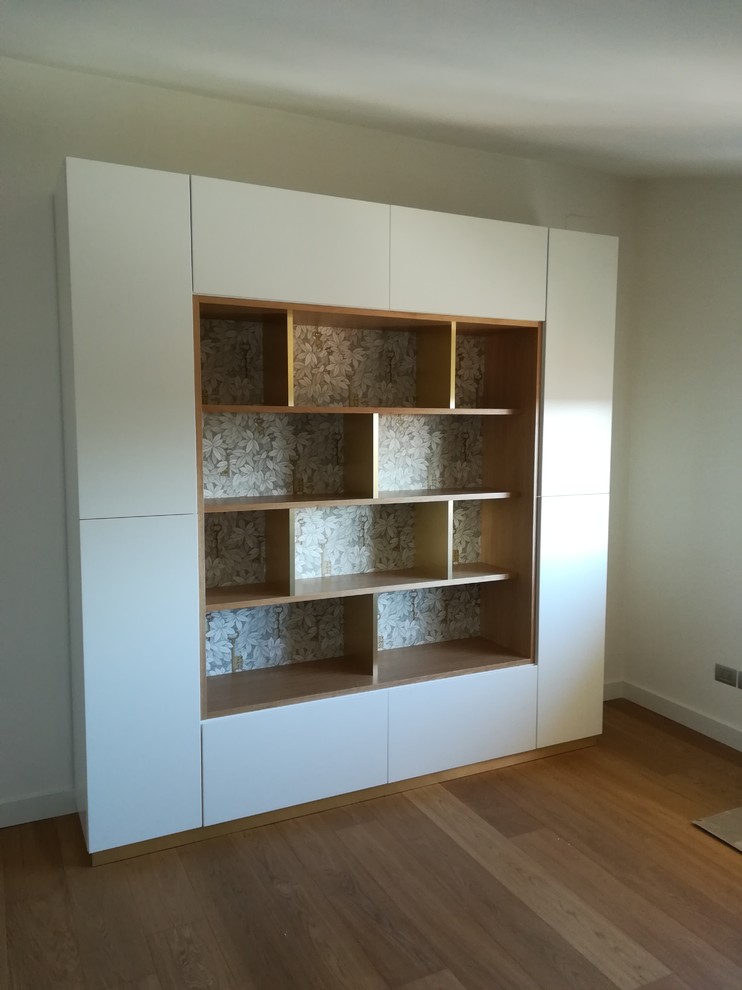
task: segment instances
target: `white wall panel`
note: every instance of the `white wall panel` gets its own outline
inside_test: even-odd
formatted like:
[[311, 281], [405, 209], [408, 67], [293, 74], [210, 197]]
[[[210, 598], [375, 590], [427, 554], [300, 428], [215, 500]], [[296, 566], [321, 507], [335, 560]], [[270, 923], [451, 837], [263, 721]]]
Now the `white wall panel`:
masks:
[[381, 309], [389, 307], [389, 209], [386, 205], [193, 176], [192, 185], [194, 292], [203, 294]]
[[391, 212], [391, 281], [390, 304], [392, 309], [457, 315], [533, 320], [544, 319], [547, 239], [547, 228], [393, 206]]

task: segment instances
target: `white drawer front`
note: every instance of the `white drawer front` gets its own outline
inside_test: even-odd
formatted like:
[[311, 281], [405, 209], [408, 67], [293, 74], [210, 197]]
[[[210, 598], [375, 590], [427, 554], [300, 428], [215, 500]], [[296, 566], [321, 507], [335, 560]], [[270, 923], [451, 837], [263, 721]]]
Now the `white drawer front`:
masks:
[[529, 750], [535, 748], [536, 701], [537, 687], [535, 667], [528, 665], [448, 678], [389, 689], [389, 781], [401, 780]]
[[547, 228], [393, 206], [391, 216], [391, 287], [390, 304], [392, 309], [472, 316], [535, 320], [543, 320], [545, 311]]
[[204, 799], [204, 825], [214, 824], [383, 784], [387, 779], [387, 690], [303, 703], [209, 720], [202, 726]]
[[194, 176], [192, 182], [193, 285], [195, 293], [260, 299], [383, 309], [389, 307], [389, 206], [373, 203]]

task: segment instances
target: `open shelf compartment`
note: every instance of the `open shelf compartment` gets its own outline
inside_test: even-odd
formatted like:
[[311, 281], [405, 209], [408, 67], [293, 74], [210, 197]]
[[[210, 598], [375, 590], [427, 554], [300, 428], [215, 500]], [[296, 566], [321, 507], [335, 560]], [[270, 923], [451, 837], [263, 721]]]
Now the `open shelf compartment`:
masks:
[[304, 415], [288, 417], [279, 414], [203, 413], [202, 471], [204, 498], [284, 498], [289, 495], [327, 497], [347, 495], [372, 499], [377, 491], [377, 444], [378, 418], [373, 415], [346, 417]]
[[341, 693], [350, 687], [367, 687], [372, 684], [376, 616], [373, 596], [356, 598], [301, 602], [238, 610], [207, 613], [205, 648], [207, 714], [211, 716], [228, 712], [285, 703], [312, 695]]
[[293, 332], [290, 311], [280, 308], [196, 299], [199, 339], [201, 403], [206, 406], [293, 405], [293, 372], [291, 359]]
[[208, 617], [207, 638], [206, 717], [211, 717], [478, 671], [533, 663], [532, 653], [510, 645], [508, 628], [499, 628], [489, 615], [501, 590], [494, 584], [363, 596], [358, 598], [303, 603], [213, 614]]
[[448, 409], [453, 406], [454, 341], [452, 325], [449, 321], [419, 320], [367, 315], [359, 317], [326, 313], [297, 311], [294, 315], [294, 363], [295, 401], [298, 406], [393, 407], [427, 407]]

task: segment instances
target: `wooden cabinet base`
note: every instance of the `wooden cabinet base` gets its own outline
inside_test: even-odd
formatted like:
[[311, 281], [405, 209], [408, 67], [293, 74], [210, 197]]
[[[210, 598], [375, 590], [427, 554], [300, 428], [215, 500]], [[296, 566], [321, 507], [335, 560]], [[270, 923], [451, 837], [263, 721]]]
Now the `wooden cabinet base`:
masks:
[[408, 780], [400, 781], [253, 816], [174, 834], [98, 852], [91, 854], [91, 865], [98, 866], [232, 833], [246, 830], [373, 799], [466, 776], [503, 768], [593, 746], [598, 741], [596, 736], [585, 738], [435, 773]]

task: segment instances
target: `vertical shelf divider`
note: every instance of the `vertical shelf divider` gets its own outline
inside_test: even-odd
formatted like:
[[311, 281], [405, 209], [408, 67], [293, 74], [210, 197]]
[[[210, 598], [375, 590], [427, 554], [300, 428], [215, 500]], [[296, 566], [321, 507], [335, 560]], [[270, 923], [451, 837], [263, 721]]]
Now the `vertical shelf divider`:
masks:
[[274, 317], [266, 317], [263, 324], [263, 374], [264, 404], [294, 406], [294, 355], [293, 332], [293, 312], [288, 310]]
[[265, 512], [265, 542], [266, 580], [268, 584], [285, 589], [283, 594], [295, 595], [295, 509], [279, 509]]
[[450, 580], [452, 576], [452, 544], [453, 522], [453, 503], [449, 500], [437, 502], [419, 503], [415, 505], [415, 566], [425, 570], [433, 576], [442, 580]]
[[345, 657], [353, 671], [376, 676], [377, 612], [377, 594], [367, 594], [343, 599], [344, 645]]
[[344, 415], [344, 492], [346, 496], [364, 498], [377, 498], [379, 493], [378, 480], [379, 413]]
[[199, 607], [200, 663], [200, 710], [201, 718], [205, 718], [207, 713], [206, 675], [206, 629], [205, 600], [204, 492], [203, 475], [203, 403], [202, 380], [200, 298], [194, 295], [193, 300], [194, 339], [194, 365], [196, 462], [197, 482], [198, 528]]
[[454, 408], [455, 392], [456, 323], [452, 321], [448, 326], [438, 326], [424, 327], [416, 330], [416, 407]]

